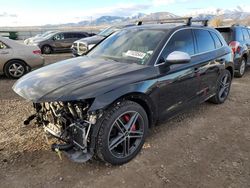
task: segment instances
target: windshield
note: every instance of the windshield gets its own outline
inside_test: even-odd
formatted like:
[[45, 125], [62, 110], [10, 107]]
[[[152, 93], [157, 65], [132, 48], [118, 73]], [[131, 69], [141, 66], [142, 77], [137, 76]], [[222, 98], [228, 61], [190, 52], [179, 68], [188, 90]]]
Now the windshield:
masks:
[[120, 29], [116, 27], [110, 27], [108, 28], [107, 28], [100, 32], [98, 35], [106, 37], [118, 30]]
[[46, 32], [42, 34], [41, 33], [41, 37], [45, 37], [50, 34], [55, 33], [52, 31], [48, 31]]
[[106, 58], [121, 62], [130, 63], [136, 63], [144, 65], [148, 63], [152, 55], [163, 38], [164, 38], [165, 32], [161, 30], [139, 29], [131, 29], [127, 30], [123, 30], [112, 35], [102, 42], [91, 51], [89, 52], [88, 56], [95, 57]]

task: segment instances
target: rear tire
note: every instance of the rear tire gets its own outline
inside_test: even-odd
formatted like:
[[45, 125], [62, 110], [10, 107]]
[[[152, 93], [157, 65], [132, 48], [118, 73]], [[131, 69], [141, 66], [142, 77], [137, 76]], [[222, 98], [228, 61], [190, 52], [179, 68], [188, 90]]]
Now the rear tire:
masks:
[[17, 79], [23, 76], [27, 71], [25, 63], [19, 60], [12, 60], [10, 61], [5, 65], [4, 70], [5, 75], [9, 78]]
[[41, 49], [42, 53], [45, 54], [51, 54], [53, 50], [52, 50], [51, 46], [47, 45], [44, 45]]
[[138, 104], [134, 102], [130, 101], [123, 101], [114, 105], [107, 110], [99, 121], [100, 125], [100, 129], [98, 135], [96, 151], [99, 158], [104, 161], [114, 165], [120, 165], [128, 162], [134, 158], [140, 151], [144, 143], [147, 134], [148, 128], [148, 118], [146, 113], [144, 109]]
[[220, 75], [218, 80], [217, 83], [217, 90], [215, 96], [214, 96], [207, 101], [214, 103], [215, 104], [221, 104], [225, 102], [230, 92], [231, 85], [232, 79], [232, 78], [231, 74], [229, 70], [224, 70], [224, 72]]
[[235, 73], [235, 77], [241, 78], [241, 76], [242, 78], [245, 73], [246, 68], [247, 64], [247, 62], [246, 58], [243, 58], [240, 64], [240, 67], [238, 71], [236, 72]]

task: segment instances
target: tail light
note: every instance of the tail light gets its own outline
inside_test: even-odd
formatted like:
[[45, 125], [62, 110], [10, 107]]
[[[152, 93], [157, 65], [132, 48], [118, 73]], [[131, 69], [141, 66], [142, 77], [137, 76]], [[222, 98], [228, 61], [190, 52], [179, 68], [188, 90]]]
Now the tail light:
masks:
[[40, 55], [41, 54], [41, 50], [35, 50], [34, 49], [33, 54]]
[[230, 41], [229, 48], [230, 46], [234, 54], [237, 53], [239, 53], [241, 49], [240, 48], [240, 43], [236, 41], [232, 41], [231, 43]]

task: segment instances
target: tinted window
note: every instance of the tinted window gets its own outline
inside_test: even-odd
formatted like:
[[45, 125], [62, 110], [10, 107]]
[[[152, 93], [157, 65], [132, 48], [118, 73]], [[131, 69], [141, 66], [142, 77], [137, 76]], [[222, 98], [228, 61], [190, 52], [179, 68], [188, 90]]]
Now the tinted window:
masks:
[[190, 55], [194, 55], [194, 43], [192, 31], [189, 29], [185, 29], [187, 30], [183, 30], [179, 31], [175, 34], [172, 37], [163, 51], [162, 56], [163, 59], [166, 59], [169, 54], [175, 51], [180, 51], [188, 53]]
[[71, 38], [75, 38], [74, 35], [74, 33], [64, 33], [64, 38], [67, 39]]
[[248, 40], [250, 37], [248, 32], [247, 29], [242, 29], [243, 34], [244, 38], [244, 40]]
[[82, 33], [75, 33], [75, 38], [83, 38], [87, 36], [86, 34]]
[[239, 28], [237, 28], [236, 31], [236, 40], [239, 41], [243, 41], [244, 39], [242, 30]]
[[230, 28], [216, 28], [216, 30], [218, 30], [221, 34], [225, 40], [228, 44], [232, 41], [234, 40], [233, 35], [233, 30]]
[[212, 35], [212, 36], [214, 40], [216, 48], [219, 48], [223, 46], [222, 42], [221, 41], [217, 35], [216, 33], [212, 32], [209, 33]]
[[201, 53], [210, 51], [215, 49], [215, 46], [214, 41], [212, 37], [209, 32], [210, 31], [204, 30], [200, 30], [196, 29], [194, 30], [196, 37], [198, 49], [198, 53]]

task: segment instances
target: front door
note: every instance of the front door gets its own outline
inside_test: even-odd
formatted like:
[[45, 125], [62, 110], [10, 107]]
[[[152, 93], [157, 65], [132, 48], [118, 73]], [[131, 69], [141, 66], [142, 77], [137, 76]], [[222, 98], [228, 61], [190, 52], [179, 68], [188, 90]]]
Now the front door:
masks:
[[[195, 104], [199, 102], [200, 94], [200, 80], [196, 72], [199, 71], [199, 65], [195, 64], [193, 57], [195, 53], [195, 49], [194, 38], [193, 33], [191, 29], [184, 29], [176, 32], [171, 38], [164, 49], [160, 57], [159, 63], [159, 70], [161, 73], [158, 79], [159, 97], [159, 113], [161, 118], [166, 118], [186, 107], [190, 107]], [[191, 61], [189, 63], [185, 63], [176, 65], [167, 65], [163, 63], [166, 58], [170, 53], [175, 51], [179, 51], [188, 53], [191, 57]]]

